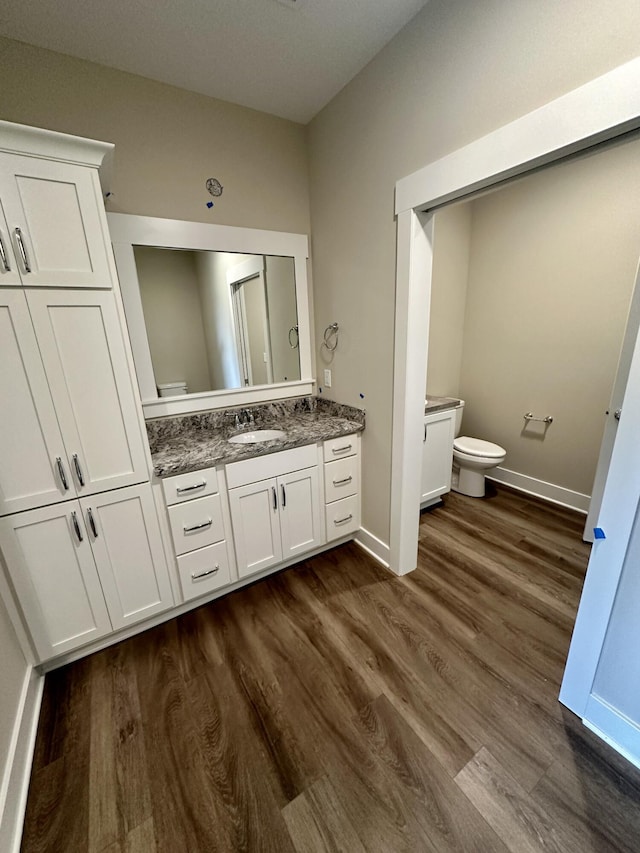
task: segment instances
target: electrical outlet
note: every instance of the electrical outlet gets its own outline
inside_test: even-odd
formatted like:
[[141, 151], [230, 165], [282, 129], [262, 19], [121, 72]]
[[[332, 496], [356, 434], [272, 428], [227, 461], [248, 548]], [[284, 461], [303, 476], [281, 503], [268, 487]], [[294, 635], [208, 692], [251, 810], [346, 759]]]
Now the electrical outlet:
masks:
[[332, 383], [332, 379], [331, 370], [329, 369], [325, 369], [324, 372], [324, 383], [327, 388], [330, 388]]

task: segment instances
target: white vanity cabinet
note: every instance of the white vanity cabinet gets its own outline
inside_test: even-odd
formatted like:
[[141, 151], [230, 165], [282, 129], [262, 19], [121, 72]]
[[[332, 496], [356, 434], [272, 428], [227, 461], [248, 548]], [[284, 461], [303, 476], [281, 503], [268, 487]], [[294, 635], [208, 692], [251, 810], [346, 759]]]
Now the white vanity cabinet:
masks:
[[0, 515], [141, 482], [149, 479], [144, 448], [137, 416], [135, 398], [127, 368], [124, 344], [112, 292], [92, 291], [20, 290], [0, 288], [0, 398], [3, 413], [0, 419], [0, 441], [5, 451], [0, 456]]
[[114, 630], [140, 621], [171, 607], [173, 602], [151, 487], [146, 484], [0, 518], [2, 546], [10, 580], [36, 650], [39, 662], [73, 650], [110, 633]]
[[226, 469], [229, 488], [229, 500], [239, 577], [246, 577], [310, 551], [323, 544], [320, 479], [316, 444], [229, 464]]
[[331, 541], [355, 532], [360, 528], [360, 437], [356, 434], [325, 441], [323, 446], [326, 538]]
[[[0, 284], [46, 287], [112, 288], [112, 281], [106, 236], [105, 217], [97, 171], [81, 165], [0, 151], [0, 204], [4, 215], [0, 219]], [[4, 141], [7, 128], [16, 145], [24, 144], [17, 126], [0, 123], [0, 141]], [[23, 129], [25, 139], [29, 130], [30, 143], [40, 138], [34, 129]]]
[[437, 501], [441, 495], [450, 491], [452, 470], [453, 452], [453, 445], [455, 433], [455, 408], [424, 415], [424, 426], [421, 485], [421, 505], [424, 506]]

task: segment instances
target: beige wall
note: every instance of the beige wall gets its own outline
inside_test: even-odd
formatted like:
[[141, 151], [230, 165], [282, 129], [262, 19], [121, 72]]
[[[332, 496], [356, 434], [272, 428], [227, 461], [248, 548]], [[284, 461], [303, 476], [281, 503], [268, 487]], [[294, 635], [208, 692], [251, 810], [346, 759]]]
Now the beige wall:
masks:
[[[0, 118], [116, 143], [114, 195], [106, 207], [113, 211], [196, 221], [308, 233], [309, 224], [308, 170], [304, 128], [299, 124], [70, 57], [0, 38]], [[223, 196], [214, 200], [206, 191], [205, 182], [208, 177], [217, 177], [224, 186]], [[215, 201], [213, 209], [206, 209], [206, 201]]]
[[[494, 441], [507, 449], [505, 468], [582, 493], [590, 494], [640, 252], [640, 140], [544, 170], [465, 206], [473, 208], [463, 355], [459, 393], [466, 400], [463, 433]], [[523, 413], [530, 411], [537, 415], [552, 415], [555, 422], [546, 430], [533, 423], [524, 431]]]
[[2, 822], [2, 814], [4, 806], [5, 786], [8, 780], [5, 775], [9, 769], [7, 764], [10, 746], [18, 713], [20, 700], [25, 679], [29, 667], [21, 650], [2, 601], [0, 600], [0, 787], [0, 822]]
[[147, 334], [156, 384], [186, 381], [189, 393], [208, 391], [212, 388], [206, 346], [195, 257], [198, 253], [139, 246], [134, 249]]
[[367, 407], [367, 427], [364, 434], [363, 526], [387, 543], [389, 532], [395, 254], [394, 181], [637, 55], [640, 41], [640, 5], [634, 0], [611, 0], [606, 5], [594, 0], [537, 0], [430, 0], [425, 8], [312, 122], [309, 129], [316, 339], [328, 323], [337, 320], [341, 327], [340, 345], [333, 360], [332, 399]]
[[[299, 349], [290, 347], [289, 332], [297, 323], [294, 259], [285, 257], [265, 256], [266, 282], [273, 372], [274, 382], [300, 380]], [[296, 337], [293, 333], [291, 339], [295, 343]]]

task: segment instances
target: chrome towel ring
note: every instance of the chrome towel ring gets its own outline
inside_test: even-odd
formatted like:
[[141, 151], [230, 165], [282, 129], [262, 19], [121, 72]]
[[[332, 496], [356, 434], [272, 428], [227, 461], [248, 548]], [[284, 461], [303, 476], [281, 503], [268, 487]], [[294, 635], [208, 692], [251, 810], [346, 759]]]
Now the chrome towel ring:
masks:
[[323, 338], [323, 345], [329, 352], [334, 352], [338, 345], [339, 326], [336, 321], [325, 328]]

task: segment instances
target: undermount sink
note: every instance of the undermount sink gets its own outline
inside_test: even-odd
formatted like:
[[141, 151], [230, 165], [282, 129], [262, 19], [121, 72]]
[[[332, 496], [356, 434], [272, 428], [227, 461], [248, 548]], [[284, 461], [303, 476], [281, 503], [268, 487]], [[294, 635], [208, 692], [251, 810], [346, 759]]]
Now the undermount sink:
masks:
[[260, 429], [234, 435], [228, 438], [228, 442], [236, 444], [250, 444], [264, 442], [282, 438], [287, 434], [283, 430], [275, 429]]

